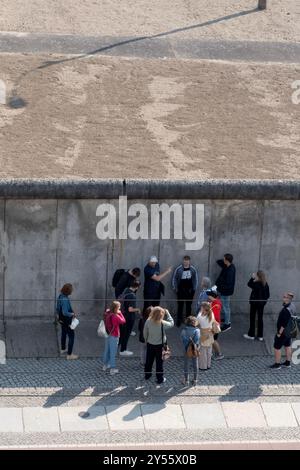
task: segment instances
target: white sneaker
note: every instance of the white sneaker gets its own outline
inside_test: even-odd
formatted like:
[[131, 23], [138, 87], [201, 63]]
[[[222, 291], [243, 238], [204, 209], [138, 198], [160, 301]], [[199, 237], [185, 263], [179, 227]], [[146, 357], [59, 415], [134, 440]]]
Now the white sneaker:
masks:
[[103, 365], [103, 366], [102, 370], [105, 371], [110, 368], [110, 365]]
[[133, 352], [126, 350], [124, 351], [119, 353], [120, 356], [126, 356], [124, 357], [132, 356], [133, 354]]
[[110, 375], [114, 375], [120, 372], [119, 371], [118, 369], [111, 369], [110, 371]]
[[134, 331], [133, 331], [129, 334], [134, 337], [135, 335], [136, 337], [136, 332]]
[[258, 340], [262, 342], [264, 339], [263, 337], [258, 337]]
[[246, 339], [250, 340], [254, 340], [255, 338], [248, 335], [249, 334], [245, 334], [242, 336]]

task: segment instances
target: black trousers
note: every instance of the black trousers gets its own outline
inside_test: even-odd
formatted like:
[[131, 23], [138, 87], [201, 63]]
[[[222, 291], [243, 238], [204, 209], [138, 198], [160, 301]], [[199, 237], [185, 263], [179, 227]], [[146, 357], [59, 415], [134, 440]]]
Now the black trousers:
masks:
[[62, 329], [61, 340], [61, 349], [64, 350], [66, 349], [66, 339], [68, 335], [68, 349], [67, 354], [69, 355], [73, 354], [72, 353], [74, 342], [75, 334], [74, 330], [71, 329], [69, 325], [65, 324], [61, 324]]
[[157, 383], [162, 383], [163, 381], [163, 371], [162, 348], [162, 344], [158, 345], [154, 345], [147, 343], [146, 359], [145, 370], [145, 379], [148, 380], [152, 375], [152, 369], [154, 361], [154, 358], [156, 361], [156, 373]]
[[125, 312], [124, 316], [126, 320], [126, 324], [120, 325], [120, 338], [119, 342], [120, 346], [120, 351], [122, 352], [127, 350], [127, 346], [129, 338], [133, 328], [135, 319], [135, 314], [130, 312], [126, 314]]
[[263, 317], [264, 305], [260, 305], [257, 303], [251, 303], [250, 306], [250, 327], [248, 333], [249, 336], [253, 337], [257, 336], [255, 334], [255, 330], [256, 316], [256, 314], [258, 318], [257, 337], [263, 337]]
[[150, 300], [144, 299], [144, 311], [149, 307], [151, 306], [156, 307], [154, 306], [159, 306], [160, 304], [160, 298], [154, 300]]
[[177, 315], [177, 323], [176, 321], [177, 326], [180, 326], [183, 321], [183, 316], [184, 304], [186, 307], [186, 317], [191, 315], [191, 309], [194, 295], [194, 291], [180, 291], [180, 289], [177, 293], [177, 302], [178, 306]]

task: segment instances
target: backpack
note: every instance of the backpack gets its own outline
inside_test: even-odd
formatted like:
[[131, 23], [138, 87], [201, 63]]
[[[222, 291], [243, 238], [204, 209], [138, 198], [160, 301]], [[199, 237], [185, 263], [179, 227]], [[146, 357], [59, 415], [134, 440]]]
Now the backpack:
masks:
[[199, 357], [200, 353], [199, 349], [199, 345], [198, 345], [194, 342], [192, 337], [190, 337], [189, 340], [188, 346], [186, 352], [186, 356], [189, 358], [194, 358]]
[[116, 288], [121, 277], [125, 272], [125, 269], [117, 269], [114, 274], [112, 280], [112, 287]]
[[296, 318], [291, 316], [289, 320], [287, 325], [284, 330], [284, 335], [288, 338], [296, 338], [298, 334], [298, 328]]

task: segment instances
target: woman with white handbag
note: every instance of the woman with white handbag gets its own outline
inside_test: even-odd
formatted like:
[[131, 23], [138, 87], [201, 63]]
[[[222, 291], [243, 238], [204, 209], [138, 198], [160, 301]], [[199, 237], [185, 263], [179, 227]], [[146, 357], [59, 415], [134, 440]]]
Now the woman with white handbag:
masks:
[[[107, 309], [104, 315], [104, 322], [107, 335], [105, 338], [105, 346], [103, 358], [103, 372], [110, 368], [110, 375], [114, 375], [120, 371], [116, 367], [116, 357], [120, 335], [120, 325], [125, 324], [126, 321], [121, 311], [121, 303], [118, 301], [113, 301], [111, 305], [110, 309]], [[98, 332], [100, 328], [100, 324], [98, 330]]]
[[[60, 295], [58, 296], [56, 310], [57, 308], [58, 320], [61, 325], [62, 330], [61, 335], [61, 354], [67, 353], [67, 360], [74, 360], [78, 359], [79, 355], [72, 354], [74, 344], [75, 334], [74, 330], [79, 322], [74, 312], [70, 302], [69, 297], [73, 293], [73, 288], [72, 284], [68, 283], [62, 287]], [[66, 339], [68, 336], [68, 350], [66, 347]]]

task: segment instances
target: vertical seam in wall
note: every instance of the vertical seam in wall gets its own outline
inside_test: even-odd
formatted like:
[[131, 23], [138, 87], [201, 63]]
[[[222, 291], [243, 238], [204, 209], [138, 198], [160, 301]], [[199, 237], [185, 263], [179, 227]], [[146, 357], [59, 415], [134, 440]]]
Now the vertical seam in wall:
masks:
[[[57, 279], [58, 259], [58, 209], [59, 201], [57, 198], [56, 205], [56, 220], [55, 224], [56, 228], [55, 253], [55, 269], [54, 290], [54, 320], [56, 317], [56, 303], [57, 283]], [[55, 323], [55, 327], [57, 346], [57, 351], [58, 349], [59, 351], [60, 347], [58, 336], [58, 330], [56, 322]]]
[[260, 267], [261, 261], [262, 243], [263, 236], [264, 220], [265, 205], [265, 201], [261, 201], [261, 206], [260, 225], [260, 232], [259, 247], [259, 251], [258, 266], [258, 270]]
[[5, 218], [6, 210], [6, 199], [4, 199], [3, 212], [3, 258], [2, 258], [4, 262], [3, 265], [3, 273], [2, 286], [3, 290], [2, 301], [3, 301], [2, 306], [2, 317], [3, 325], [4, 327], [5, 309], [4, 305], [5, 291], [5, 276], [6, 268], [5, 270], [6, 260], [6, 254], [5, 249], [6, 245], [5, 241], [6, 233], [6, 222]]
[[[108, 273], [109, 255], [109, 243], [107, 244], [106, 257], [106, 275], [105, 292], [105, 303], [107, 302], [108, 290]], [[106, 307], [104, 304], [104, 311]], [[113, 240], [112, 241], [113, 243]]]
[[[210, 269], [211, 253], [211, 249], [212, 231], [213, 223], [214, 205], [214, 201], [211, 201], [211, 212], [210, 225], [209, 234], [208, 253], [208, 264], [207, 275], [210, 279]], [[205, 218], [204, 219], [205, 221]]]

